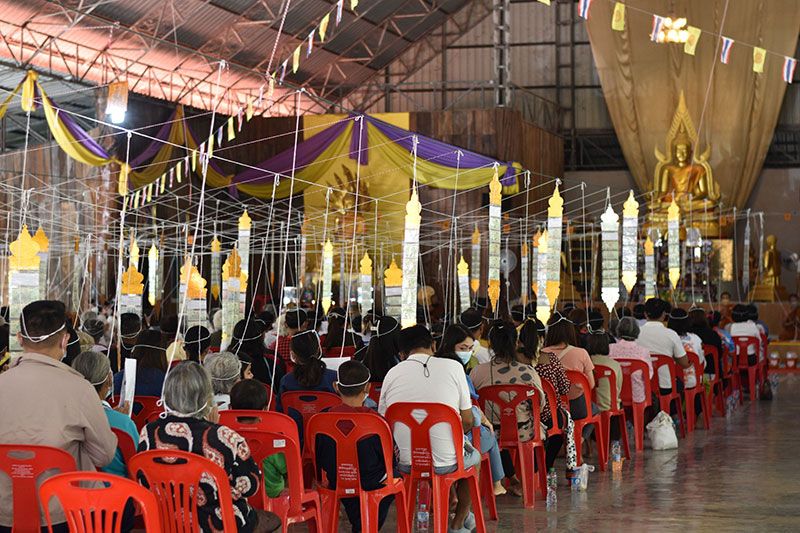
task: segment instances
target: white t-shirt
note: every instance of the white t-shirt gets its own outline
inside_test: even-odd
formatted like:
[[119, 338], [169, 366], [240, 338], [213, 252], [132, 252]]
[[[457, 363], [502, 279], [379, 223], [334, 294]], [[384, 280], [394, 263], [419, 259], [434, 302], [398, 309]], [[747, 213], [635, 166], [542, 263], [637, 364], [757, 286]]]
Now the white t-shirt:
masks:
[[[393, 403], [412, 402], [437, 403], [447, 405], [458, 412], [471, 409], [472, 403], [463, 366], [454, 360], [419, 354], [412, 354], [404, 361], [391, 368], [383, 381], [378, 410], [381, 415], [385, 415], [386, 411]], [[456, 450], [454, 446], [454, 438], [448, 425], [436, 424], [430, 429], [431, 449], [434, 467], [442, 467], [456, 464]], [[393, 428], [393, 435], [399, 451], [399, 463], [406, 465], [411, 464], [410, 430], [406, 425], [398, 424]], [[460, 442], [463, 436], [459, 434], [455, 440]], [[429, 375], [426, 377], [424, 364], [426, 364]]]
[[[648, 349], [652, 355], [658, 354], [671, 356], [675, 359], [679, 359], [686, 356], [682, 341], [675, 331], [667, 328], [663, 323], [656, 321], [647, 321], [640, 329], [640, 334], [635, 343]], [[672, 389], [672, 382], [668, 367], [661, 366], [658, 371], [659, 388]]]
[[[760, 346], [761, 338], [761, 331], [755, 322], [749, 320], [744, 322], [736, 322], [729, 324], [729, 330], [732, 337], [741, 336], [755, 337], [759, 341], [758, 345]], [[748, 348], [748, 354], [752, 355], [756, 353], [756, 348], [751, 344]]]

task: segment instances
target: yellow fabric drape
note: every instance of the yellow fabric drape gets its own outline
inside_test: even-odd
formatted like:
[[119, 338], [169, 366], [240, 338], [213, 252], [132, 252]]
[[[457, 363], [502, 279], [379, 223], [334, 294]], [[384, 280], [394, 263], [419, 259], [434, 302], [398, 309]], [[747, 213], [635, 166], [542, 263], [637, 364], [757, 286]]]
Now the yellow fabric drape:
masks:
[[19, 92], [22, 87], [24, 80], [9, 94], [0, 106], [0, 118], [4, 117], [10, 104], [12, 100]]
[[[781, 74], [783, 57], [768, 55], [763, 75], [752, 71], [752, 48], [738, 43], [749, 43], [777, 53], [793, 56], [800, 28], [800, 11], [796, 0], [755, 0], [732, 3], [723, 23], [722, 18], [726, 0], [638, 0], [637, 8], [664, 15], [674, 12], [688, 18], [689, 23], [709, 32], [721, 33], [735, 40], [728, 65], [720, 64], [717, 51], [718, 38], [705, 32], [701, 37], [694, 57], [683, 53], [683, 45], [657, 44], [650, 41], [651, 15], [631, 10], [623, 32], [610, 30], [614, 4], [610, 2], [593, 2], [587, 26], [594, 58], [611, 118], [630, 170], [642, 192], [651, 190], [657, 161], [653, 151], [657, 145], [663, 152], [665, 139], [681, 90], [685, 93], [688, 109], [699, 132], [700, 146], [712, 145], [710, 163], [726, 204], [741, 206], [745, 204], [759, 175], [778, 117], [786, 87]], [[707, 93], [708, 101], [703, 111]]]
[[173, 153], [176, 147], [175, 145], [184, 146], [185, 142], [184, 130], [185, 126], [183, 122], [184, 114], [183, 106], [178, 106], [171, 127], [167, 142], [162, 145], [150, 163], [145, 166], [142, 170], [131, 172], [129, 176], [132, 187], [137, 188], [142, 187], [156, 180], [171, 166], [175, 164], [173, 160]]

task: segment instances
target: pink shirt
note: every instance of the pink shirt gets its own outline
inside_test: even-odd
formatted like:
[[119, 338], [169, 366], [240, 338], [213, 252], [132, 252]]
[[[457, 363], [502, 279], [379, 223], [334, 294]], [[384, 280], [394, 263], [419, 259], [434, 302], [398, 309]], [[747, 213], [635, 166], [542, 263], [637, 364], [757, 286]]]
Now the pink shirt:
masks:
[[[593, 372], [594, 366], [586, 350], [582, 348], [569, 345], [563, 348], [555, 347], [546, 347], [541, 351], [552, 352], [557, 356], [563, 367], [567, 370], [572, 370], [581, 372], [587, 377], [590, 387], [594, 388], [595, 384]], [[582, 388], [578, 385], [573, 384], [570, 389], [568, 396], [570, 400], [580, 397], [583, 393]]]
[[[610, 344], [610, 357], [616, 359], [622, 358], [629, 359], [637, 359], [646, 362], [649, 369], [648, 381], [652, 377], [653, 373], [652, 363], [649, 350], [639, 345], [634, 341], [624, 340], [620, 339], [616, 343]], [[645, 401], [645, 390], [643, 378], [640, 371], [632, 374], [631, 381], [632, 398], [634, 402], [641, 402]]]

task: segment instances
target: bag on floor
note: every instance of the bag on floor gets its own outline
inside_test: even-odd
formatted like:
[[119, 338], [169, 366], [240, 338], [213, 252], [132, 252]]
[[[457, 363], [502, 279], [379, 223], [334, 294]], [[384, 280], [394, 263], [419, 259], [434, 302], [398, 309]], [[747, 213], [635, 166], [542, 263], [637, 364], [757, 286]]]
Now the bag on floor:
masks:
[[663, 450], [674, 449], [678, 447], [678, 441], [673, 424], [672, 418], [665, 411], [660, 411], [655, 417], [647, 426], [647, 431], [652, 450]]

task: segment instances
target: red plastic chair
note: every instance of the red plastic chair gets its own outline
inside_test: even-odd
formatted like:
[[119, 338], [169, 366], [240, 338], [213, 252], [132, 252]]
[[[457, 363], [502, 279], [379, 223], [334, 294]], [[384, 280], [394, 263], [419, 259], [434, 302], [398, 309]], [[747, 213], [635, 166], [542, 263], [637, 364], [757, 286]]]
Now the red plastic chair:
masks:
[[[399, 402], [390, 405], [385, 414], [386, 419], [392, 429], [397, 424], [405, 425], [410, 429], [411, 467], [410, 475], [404, 476], [408, 503], [406, 509], [410, 520], [415, 506], [417, 488], [421, 480], [431, 481], [432, 487], [433, 533], [444, 533], [448, 532], [450, 486], [461, 480], [466, 480], [470, 487], [472, 510], [475, 516], [478, 533], [485, 533], [486, 531], [481, 503], [478, 477], [475, 468], [465, 469], [461, 451], [463, 430], [460, 417], [452, 408], [442, 404], [428, 403]], [[430, 429], [437, 424], [448, 424], [452, 433], [457, 462], [455, 471], [449, 474], [435, 474], [431, 452]], [[424, 413], [425, 417], [419, 422], [414, 415], [415, 410]]]
[[[645, 412], [647, 408], [651, 406], [651, 399], [652, 395], [651, 386], [651, 379], [649, 376], [650, 369], [647, 363], [638, 359], [616, 358], [615, 360], [620, 364], [623, 374], [623, 384], [620, 397], [623, 407], [630, 409], [634, 428], [636, 452], [640, 452], [644, 450], [644, 428]], [[637, 373], [642, 381], [644, 390], [644, 401], [640, 402], [633, 401], [632, 386], [633, 375]]]
[[[306, 434], [306, 449], [310, 450], [314, 463], [314, 472], [318, 473], [316, 481], [324, 503], [326, 520], [325, 532], [333, 533], [338, 530], [339, 503], [343, 498], [359, 498], [361, 517], [361, 530], [370, 533], [377, 533], [379, 505], [384, 498], [394, 494], [397, 507], [397, 532], [410, 533], [409, 513], [407, 507], [407, 497], [403, 480], [394, 477], [392, 468], [393, 444], [391, 431], [386, 421], [376, 414], [366, 413], [323, 413], [313, 416], [309, 421]], [[386, 475], [383, 487], [369, 491], [362, 489], [361, 485], [357, 446], [359, 441], [375, 435], [380, 439]], [[334, 441], [336, 446], [336, 489], [327, 488], [320, 476], [323, 471], [316, 458], [317, 436], [325, 435]]]
[[591, 388], [587, 377], [581, 371], [566, 370], [567, 376], [571, 384], [577, 385], [581, 386], [586, 407], [587, 417], [578, 420], [574, 420], [574, 435], [576, 446], [576, 454], [577, 466], [582, 465], [582, 450], [581, 441], [583, 428], [588, 425], [593, 425], [595, 429], [599, 460], [599, 467], [601, 471], [605, 471], [607, 467], [608, 457], [607, 448], [603, 438], [605, 431], [603, 421], [600, 414], [592, 415], [591, 394], [590, 395]]
[[604, 365], [596, 364], [593, 371], [595, 379], [596, 385], [593, 391], [593, 396], [596, 400], [597, 383], [604, 379], [608, 381], [610, 392], [610, 403], [611, 407], [607, 410], [599, 412], [602, 420], [602, 426], [605, 432], [602, 437], [606, 450], [610, 450], [610, 428], [612, 419], [616, 417], [621, 418], [620, 425], [621, 439], [626, 459], [630, 459], [630, 453], [627, 430], [627, 420], [624, 407], [616, 408], [615, 406], [622, 404], [617, 397], [617, 391], [616, 374], [613, 368]]
[[137, 452], [136, 445], [132, 438], [128, 433], [121, 429], [112, 427], [111, 430], [116, 435], [118, 442], [117, 447], [121, 454], [124, 464], [127, 466], [130, 460]]
[[[538, 466], [538, 485], [542, 498], [546, 498], [547, 472], [544, 444], [540, 431], [540, 403], [538, 390], [531, 386], [515, 384], [482, 387], [479, 391], [479, 402], [485, 413], [491, 411], [500, 421], [500, 434], [498, 445], [500, 449], [508, 451], [517, 471], [521, 472], [524, 507], [534, 507], [535, 489], [537, 481], [535, 466]], [[530, 407], [533, 418], [534, 438], [528, 441], [519, 441], [516, 407], [526, 401], [530, 402]]]
[[11, 480], [13, 517], [12, 532], [40, 532], [40, 508], [36, 485], [42, 475], [53, 470], [57, 470], [61, 473], [72, 472], [77, 469], [75, 460], [72, 455], [62, 449], [47, 446], [0, 444], [0, 471], [4, 472]]
[[[659, 409], [669, 414], [672, 402], [676, 402], [677, 416], [678, 414], [680, 425], [680, 437], [686, 437], [686, 422], [684, 414], [681, 396], [677, 389], [677, 382], [678, 368], [673, 357], [660, 354], [652, 354], [651, 358], [654, 369], [651, 386], [659, 401]], [[671, 392], [664, 394], [661, 393], [659, 382], [659, 368], [666, 367], [670, 375], [671, 385]]]
[[559, 407], [558, 398], [554, 386], [547, 380], [543, 378], [541, 381], [543, 390], [548, 403], [548, 408], [551, 415], [552, 427], [547, 430], [547, 436], [559, 435], [563, 435], [563, 430], [559, 425], [557, 413], [558, 405]]
[[252, 456], [260, 467], [266, 457], [283, 452], [287, 467], [288, 486], [278, 498], [269, 498], [261, 485], [258, 492], [248, 500], [253, 507], [274, 512], [280, 517], [285, 532], [290, 524], [312, 521], [317, 529], [322, 529], [320, 500], [318, 491], [311, 489], [307, 489], [303, 479], [303, 467], [300, 450], [297, 426], [293, 419], [284, 414], [264, 411], [230, 410], [220, 412], [220, 423], [234, 430], [247, 440]]
[[[723, 370], [722, 376], [724, 392], [727, 397], [737, 391], [741, 391], [741, 377], [739, 374], [737, 360], [735, 354], [730, 352], [727, 347], [723, 347], [723, 354], [721, 354], [721, 366]], [[742, 394], [739, 394], [739, 403], [743, 405], [743, 399]]]
[[368, 394], [369, 398], [373, 400], [377, 404], [379, 404], [382, 387], [382, 382], [370, 382], [370, 386]]
[[77, 472], [57, 475], [46, 480], [40, 488], [39, 493], [48, 526], [52, 526], [48, 504], [54, 496], [64, 511], [70, 531], [84, 533], [121, 533], [122, 519], [127, 502], [131, 499], [136, 503], [137, 511], [141, 514], [144, 530], [149, 531], [161, 531], [161, 525], [158, 512], [158, 502], [152, 493], [133, 481], [117, 476], [103, 473], [85, 472]]
[[210, 478], [216, 486], [219, 499], [223, 527], [225, 531], [237, 531], [237, 524], [233, 509], [231, 488], [227, 474], [221, 467], [204, 457], [192, 453], [175, 450], [151, 450], [136, 454], [128, 465], [129, 477], [134, 480], [143, 479], [157, 499], [161, 526], [160, 531], [164, 533], [193, 533], [201, 531], [197, 512], [199, 495], [203, 493], [200, 484], [201, 480], [205, 482]]
[[[134, 396], [132, 413], [131, 418], [139, 431], [148, 423], [157, 419], [164, 410], [163, 406], [157, 405], [161, 398], [153, 396]], [[119, 405], [120, 400], [120, 396], [113, 396], [111, 405]]]
[[697, 377], [697, 383], [694, 388], [684, 388], [684, 394], [686, 409], [686, 418], [687, 432], [693, 432], [696, 423], [695, 404], [695, 398], [699, 395], [701, 399], [701, 406], [704, 424], [706, 430], [710, 430], [711, 414], [711, 407], [708, 394], [707, 395], [702, 379], [704, 368], [701, 363], [698, 354], [691, 352], [687, 352], [687, 356]]
[[[736, 352], [736, 357], [739, 373], [747, 371], [750, 400], [753, 401], [757, 399], [758, 392], [757, 385], [760, 381], [760, 365], [759, 361], [760, 355], [760, 342], [757, 337], [747, 336], [734, 336], [733, 340]], [[751, 345], [755, 348], [756, 360], [756, 364], [750, 365], [748, 359], [748, 350]]]
[[[713, 378], [710, 378], [710, 390], [709, 392], [710, 400], [717, 409], [721, 416], [725, 416], [726, 412], [725, 399], [725, 392], [723, 380], [723, 369], [721, 365], [721, 358], [719, 352], [715, 346], [707, 344], [702, 344], [704, 354], [712, 359], [715, 372]], [[713, 408], [712, 413], [713, 416]]]
[[342, 404], [341, 398], [337, 395], [329, 392], [305, 391], [292, 391], [281, 394], [281, 401], [284, 413], [288, 414], [290, 409], [298, 412], [301, 416], [305, 425], [312, 416], [332, 407]]
[[330, 347], [325, 350], [324, 357], [333, 357], [337, 358], [342, 357], [352, 358], [355, 354], [356, 350], [355, 346], [346, 346], [344, 347], [338, 346], [336, 347]]
[[[481, 496], [486, 502], [489, 513], [489, 519], [494, 520], [498, 520], [498, 515], [496, 503], [496, 497], [494, 493], [494, 487], [491, 472], [491, 462], [488, 452], [481, 454], [481, 466], [479, 476], [479, 482], [481, 490]], [[472, 427], [471, 433], [473, 446], [479, 451], [482, 449], [481, 438], [481, 426]], [[473, 406], [476, 403], [473, 399]]]

